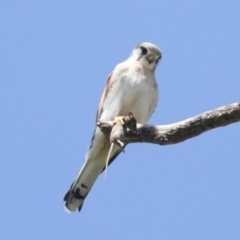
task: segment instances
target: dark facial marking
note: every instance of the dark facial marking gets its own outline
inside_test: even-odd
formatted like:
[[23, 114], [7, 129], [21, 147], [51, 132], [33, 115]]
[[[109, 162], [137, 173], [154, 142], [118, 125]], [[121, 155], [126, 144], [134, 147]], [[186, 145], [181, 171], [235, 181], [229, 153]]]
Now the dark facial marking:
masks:
[[145, 47], [141, 46], [140, 47], [142, 51], [142, 55], [146, 55], [148, 51], [147, 50]]

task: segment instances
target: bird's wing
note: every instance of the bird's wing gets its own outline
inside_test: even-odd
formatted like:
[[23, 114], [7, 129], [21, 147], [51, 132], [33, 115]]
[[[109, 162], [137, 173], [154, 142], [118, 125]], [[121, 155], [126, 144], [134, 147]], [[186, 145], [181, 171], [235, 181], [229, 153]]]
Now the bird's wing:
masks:
[[96, 122], [98, 121], [100, 117], [103, 110], [104, 103], [107, 97], [108, 93], [110, 90], [113, 84], [113, 74], [111, 73], [107, 80], [106, 85], [105, 87], [102, 95], [100, 101], [97, 111], [96, 118]]

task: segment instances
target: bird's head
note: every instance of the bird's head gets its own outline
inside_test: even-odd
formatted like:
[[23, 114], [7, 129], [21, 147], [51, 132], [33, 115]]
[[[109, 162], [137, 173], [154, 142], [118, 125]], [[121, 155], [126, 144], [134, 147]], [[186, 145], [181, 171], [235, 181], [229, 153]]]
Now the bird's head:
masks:
[[144, 68], [154, 71], [158, 63], [162, 56], [161, 50], [155, 45], [151, 43], [145, 42], [136, 46], [132, 52], [129, 58], [133, 58], [135, 60], [140, 61]]

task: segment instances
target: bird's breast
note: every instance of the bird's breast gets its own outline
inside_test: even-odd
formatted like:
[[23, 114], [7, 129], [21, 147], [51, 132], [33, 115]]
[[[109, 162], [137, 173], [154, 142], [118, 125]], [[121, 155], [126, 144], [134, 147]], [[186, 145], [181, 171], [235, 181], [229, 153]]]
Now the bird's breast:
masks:
[[103, 111], [101, 116], [101, 120], [106, 121], [112, 120], [118, 116], [126, 116], [129, 112], [133, 113], [138, 123], [146, 123], [152, 114], [155, 109], [157, 105], [158, 97], [158, 91], [157, 84], [155, 80], [154, 72], [144, 72], [140, 65], [132, 65], [129, 67], [124, 67], [124, 68], [119, 65], [113, 74], [113, 83], [111, 88], [108, 93], [103, 107]]
[[137, 120], [138, 123], [146, 123], [150, 117], [157, 105], [158, 97], [158, 91], [156, 83], [154, 76], [150, 76], [142, 74], [135, 74], [135, 78], [132, 73], [131, 77], [127, 77], [123, 79], [122, 86], [123, 90], [122, 105], [119, 115], [126, 115], [130, 112], [133, 112], [133, 114]]

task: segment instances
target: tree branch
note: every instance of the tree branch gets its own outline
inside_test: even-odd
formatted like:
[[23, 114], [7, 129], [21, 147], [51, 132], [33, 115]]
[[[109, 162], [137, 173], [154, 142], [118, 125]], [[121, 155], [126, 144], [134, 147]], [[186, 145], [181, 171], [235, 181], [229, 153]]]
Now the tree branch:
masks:
[[[130, 131], [127, 132], [124, 141], [126, 143], [130, 143], [143, 142], [164, 145], [173, 144], [178, 143], [199, 135], [209, 130], [219, 127], [225, 126], [232, 123], [239, 122], [240, 120], [240, 102], [231, 104], [209, 111], [203, 113], [188, 119], [173, 124], [167, 125], [149, 125], [137, 124], [138, 134], [134, 133]], [[103, 132], [108, 135], [112, 128], [113, 124], [110, 120], [109, 122], [98, 122], [97, 125], [101, 130]]]

